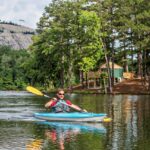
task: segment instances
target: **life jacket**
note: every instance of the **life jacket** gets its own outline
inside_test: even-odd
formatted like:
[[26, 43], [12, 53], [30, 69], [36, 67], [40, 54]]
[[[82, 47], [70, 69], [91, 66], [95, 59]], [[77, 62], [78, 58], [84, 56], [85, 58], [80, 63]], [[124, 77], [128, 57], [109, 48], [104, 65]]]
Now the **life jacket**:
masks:
[[[59, 112], [70, 112], [70, 107], [69, 106], [67, 106], [68, 105], [65, 100], [62, 99], [56, 100], [55, 104], [51, 108], [52, 109], [52, 112], [59, 113]], [[64, 105], [63, 103], [65, 103]], [[66, 104], [66, 105], [65, 105]]]

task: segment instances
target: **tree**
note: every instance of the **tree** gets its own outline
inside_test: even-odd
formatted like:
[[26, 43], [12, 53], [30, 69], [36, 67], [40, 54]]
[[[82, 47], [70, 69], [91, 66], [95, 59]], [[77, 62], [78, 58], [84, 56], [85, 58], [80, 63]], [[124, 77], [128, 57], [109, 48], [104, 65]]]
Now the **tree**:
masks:
[[27, 51], [25, 50], [16, 51], [12, 49], [9, 47], [5, 46], [1, 46], [0, 49], [0, 81], [1, 89], [22, 89], [27, 83], [27, 77], [25, 73], [26, 71], [22, 66], [22, 64], [26, 61], [28, 61], [29, 55]]
[[[42, 56], [45, 61], [50, 60], [48, 64], [48, 69], [46, 74], [49, 74], [49, 78], [53, 83], [57, 81], [58, 82], [54, 85], [63, 87], [65, 86], [69, 86], [75, 83], [75, 77], [76, 70], [79, 70], [81, 63], [77, 63], [82, 61], [84, 57], [89, 57], [92, 55], [94, 59], [100, 59], [95, 56], [101, 53], [101, 43], [99, 39], [99, 32], [100, 26], [99, 19], [95, 12], [87, 11], [85, 5], [86, 1], [82, 0], [74, 1], [65, 1], [61, 0], [58, 1], [54, 0], [49, 6], [45, 8], [45, 12], [39, 23], [39, 29], [40, 31], [38, 35], [34, 37], [34, 42], [31, 48], [35, 51], [35, 54], [37, 58], [37, 63], [41, 63]], [[40, 68], [41, 72], [44, 69]]]

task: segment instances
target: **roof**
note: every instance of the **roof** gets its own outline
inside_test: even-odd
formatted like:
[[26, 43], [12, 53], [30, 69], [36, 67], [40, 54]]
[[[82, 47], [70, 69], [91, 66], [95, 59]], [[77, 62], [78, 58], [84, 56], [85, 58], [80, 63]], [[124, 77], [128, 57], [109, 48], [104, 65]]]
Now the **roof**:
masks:
[[[114, 68], [117, 69], [121, 69], [124, 68], [114, 63]], [[101, 64], [100, 69], [108, 68], [105, 66], [107, 66], [106, 63], [102, 65]], [[109, 65], [111, 69], [112, 67], [112, 62], [109, 62]]]

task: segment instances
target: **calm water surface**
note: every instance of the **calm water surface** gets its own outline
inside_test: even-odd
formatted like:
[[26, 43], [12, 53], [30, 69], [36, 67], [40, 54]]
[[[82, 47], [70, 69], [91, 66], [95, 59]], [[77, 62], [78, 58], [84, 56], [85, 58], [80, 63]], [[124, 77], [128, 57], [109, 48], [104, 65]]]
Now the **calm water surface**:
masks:
[[47, 98], [39, 97], [26, 92], [0, 91], [0, 150], [64, 150], [62, 149], [69, 150], [150, 150], [150, 95], [116, 95], [112, 96], [108, 95], [90, 94], [74, 94], [66, 95], [72, 102], [86, 109], [90, 112], [94, 112], [99, 113], [103, 112], [108, 114], [108, 116], [112, 118], [113, 121], [110, 123], [74, 123], [60, 122], [62, 123], [50, 122], [48, 123], [34, 118], [32, 113], [39, 112], [44, 112], [49, 111], [44, 108], [44, 104], [49, 100]]

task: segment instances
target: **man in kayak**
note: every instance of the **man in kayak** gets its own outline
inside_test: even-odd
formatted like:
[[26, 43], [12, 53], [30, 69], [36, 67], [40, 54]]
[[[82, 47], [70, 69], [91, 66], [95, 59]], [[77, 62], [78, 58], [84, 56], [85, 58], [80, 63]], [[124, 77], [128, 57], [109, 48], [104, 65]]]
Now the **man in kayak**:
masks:
[[57, 92], [56, 97], [55, 97], [51, 99], [50, 100], [50, 101], [45, 104], [46, 109], [47, 108], [51, 108], [53, 110], [51, 111], [56, 113], [65, 112], [70, 112], [70, 108], [74, 109], [80, 112], [87, 112], [86, 110], [82, 110], [81, 108], [76, 105], [71, 103], [71, 101], [67, 100], [64, 99], [64, 93], [65, 93], [63, 89], [59, 89]]

